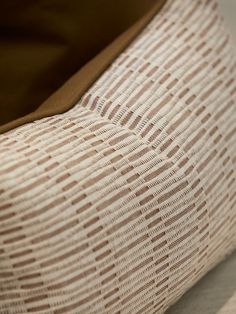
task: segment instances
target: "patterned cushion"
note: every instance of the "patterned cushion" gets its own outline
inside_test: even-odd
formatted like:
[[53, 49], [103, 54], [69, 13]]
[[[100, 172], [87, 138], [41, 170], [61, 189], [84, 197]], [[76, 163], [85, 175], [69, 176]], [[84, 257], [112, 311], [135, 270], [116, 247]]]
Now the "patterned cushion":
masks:
[[215, 0], [169, 0], [162, 10], [139, 36], [86, 93], [73, 109], [63, 114], [42, 119], [25, 125], [0, 136], [0, 313], [6, 313], [134, 313], [162, 313], [190, 287], [236, 247], [236, 82], [236, 59]]

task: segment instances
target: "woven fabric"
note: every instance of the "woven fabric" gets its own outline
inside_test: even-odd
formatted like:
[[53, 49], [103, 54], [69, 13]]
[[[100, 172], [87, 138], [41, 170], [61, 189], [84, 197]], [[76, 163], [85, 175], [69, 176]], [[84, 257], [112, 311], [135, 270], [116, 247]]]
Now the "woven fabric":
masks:
[[119, 313], [162, 313], [204, 274], [236, 248], [236, 82], [236, 59], [215, 0], [169, 0], [162, 10], [131, 45], [98, 80], [74, 108], [66, 113], [30, 123], [0, 136], [0, 313], [6, 313]]

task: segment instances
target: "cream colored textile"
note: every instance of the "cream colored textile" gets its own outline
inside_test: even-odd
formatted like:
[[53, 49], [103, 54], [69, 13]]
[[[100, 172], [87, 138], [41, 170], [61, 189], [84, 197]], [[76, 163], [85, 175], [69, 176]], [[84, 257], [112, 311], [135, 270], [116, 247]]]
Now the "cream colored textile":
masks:
[[112, 65], [73, 109], [66, 113], [28, 124], [0, 136], [0, 313], [74, 313], [78, 314], [103, 313], [162, 313], [201, 277], [236, 247], [236, 82], [236, 58], [230, 40], [218, 11], [216, 1], [170, 0], [164, 8], [137, 39]]
[[236, 252], [225, 261], [218, 266], [208, 274], [197, 284], [191, 289], [169, 310], [168, 310], [166, 314], [200, 314], [232, 314], [236, 313]]

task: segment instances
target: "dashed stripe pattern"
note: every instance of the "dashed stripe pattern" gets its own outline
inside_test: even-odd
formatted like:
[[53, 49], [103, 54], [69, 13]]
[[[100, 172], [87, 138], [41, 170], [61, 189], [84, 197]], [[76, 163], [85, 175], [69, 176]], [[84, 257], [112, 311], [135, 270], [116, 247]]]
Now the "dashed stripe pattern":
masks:
[[215, 0], [169, 0], [162, 10], [137, 38], [88, 91], [74, 108], [66, 113], [30, 123], [0, 136], [0, 313], [74, 313], [78, 314], [125, 313], [162, 313], [202, 276], [236, 247], [236, 58]]

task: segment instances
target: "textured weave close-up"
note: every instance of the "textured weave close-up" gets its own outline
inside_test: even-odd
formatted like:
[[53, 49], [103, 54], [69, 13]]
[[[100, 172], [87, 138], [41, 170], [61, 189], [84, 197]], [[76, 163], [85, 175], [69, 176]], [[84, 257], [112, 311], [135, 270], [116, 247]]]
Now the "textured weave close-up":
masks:
[[[0, 314], [33, 313], [56, 314], [68, 313], [77, 314], [162, 314], [205, 275], [236, 249], [236, 56], [231, 37], [226, 27], [216, 0], [167, 0], [124, 46], [107, 64], [89, 84], [74, 105], [67, 106], [68, 99], [61, 96], [59, 100], [67, 109], [44, 117], [32, 118], [3, 129], [0, 139]], [[171, 314], [199, 314], [186, 305], [186, 311], [171, 310]], [[236, 300], [229, 304], [229, 311], [220, 314], [236, 313]], [[218, 286], [214, 274], [210, 274], [215, 283], [213, 287]], [[231, 278], [229, 271], [221, 277]], [[208, 288], [198, 288], [207, 294]], [[217, 314], [211, 310], [203, 314]], [[72, 88], [76, 95], [76, 82]]]

